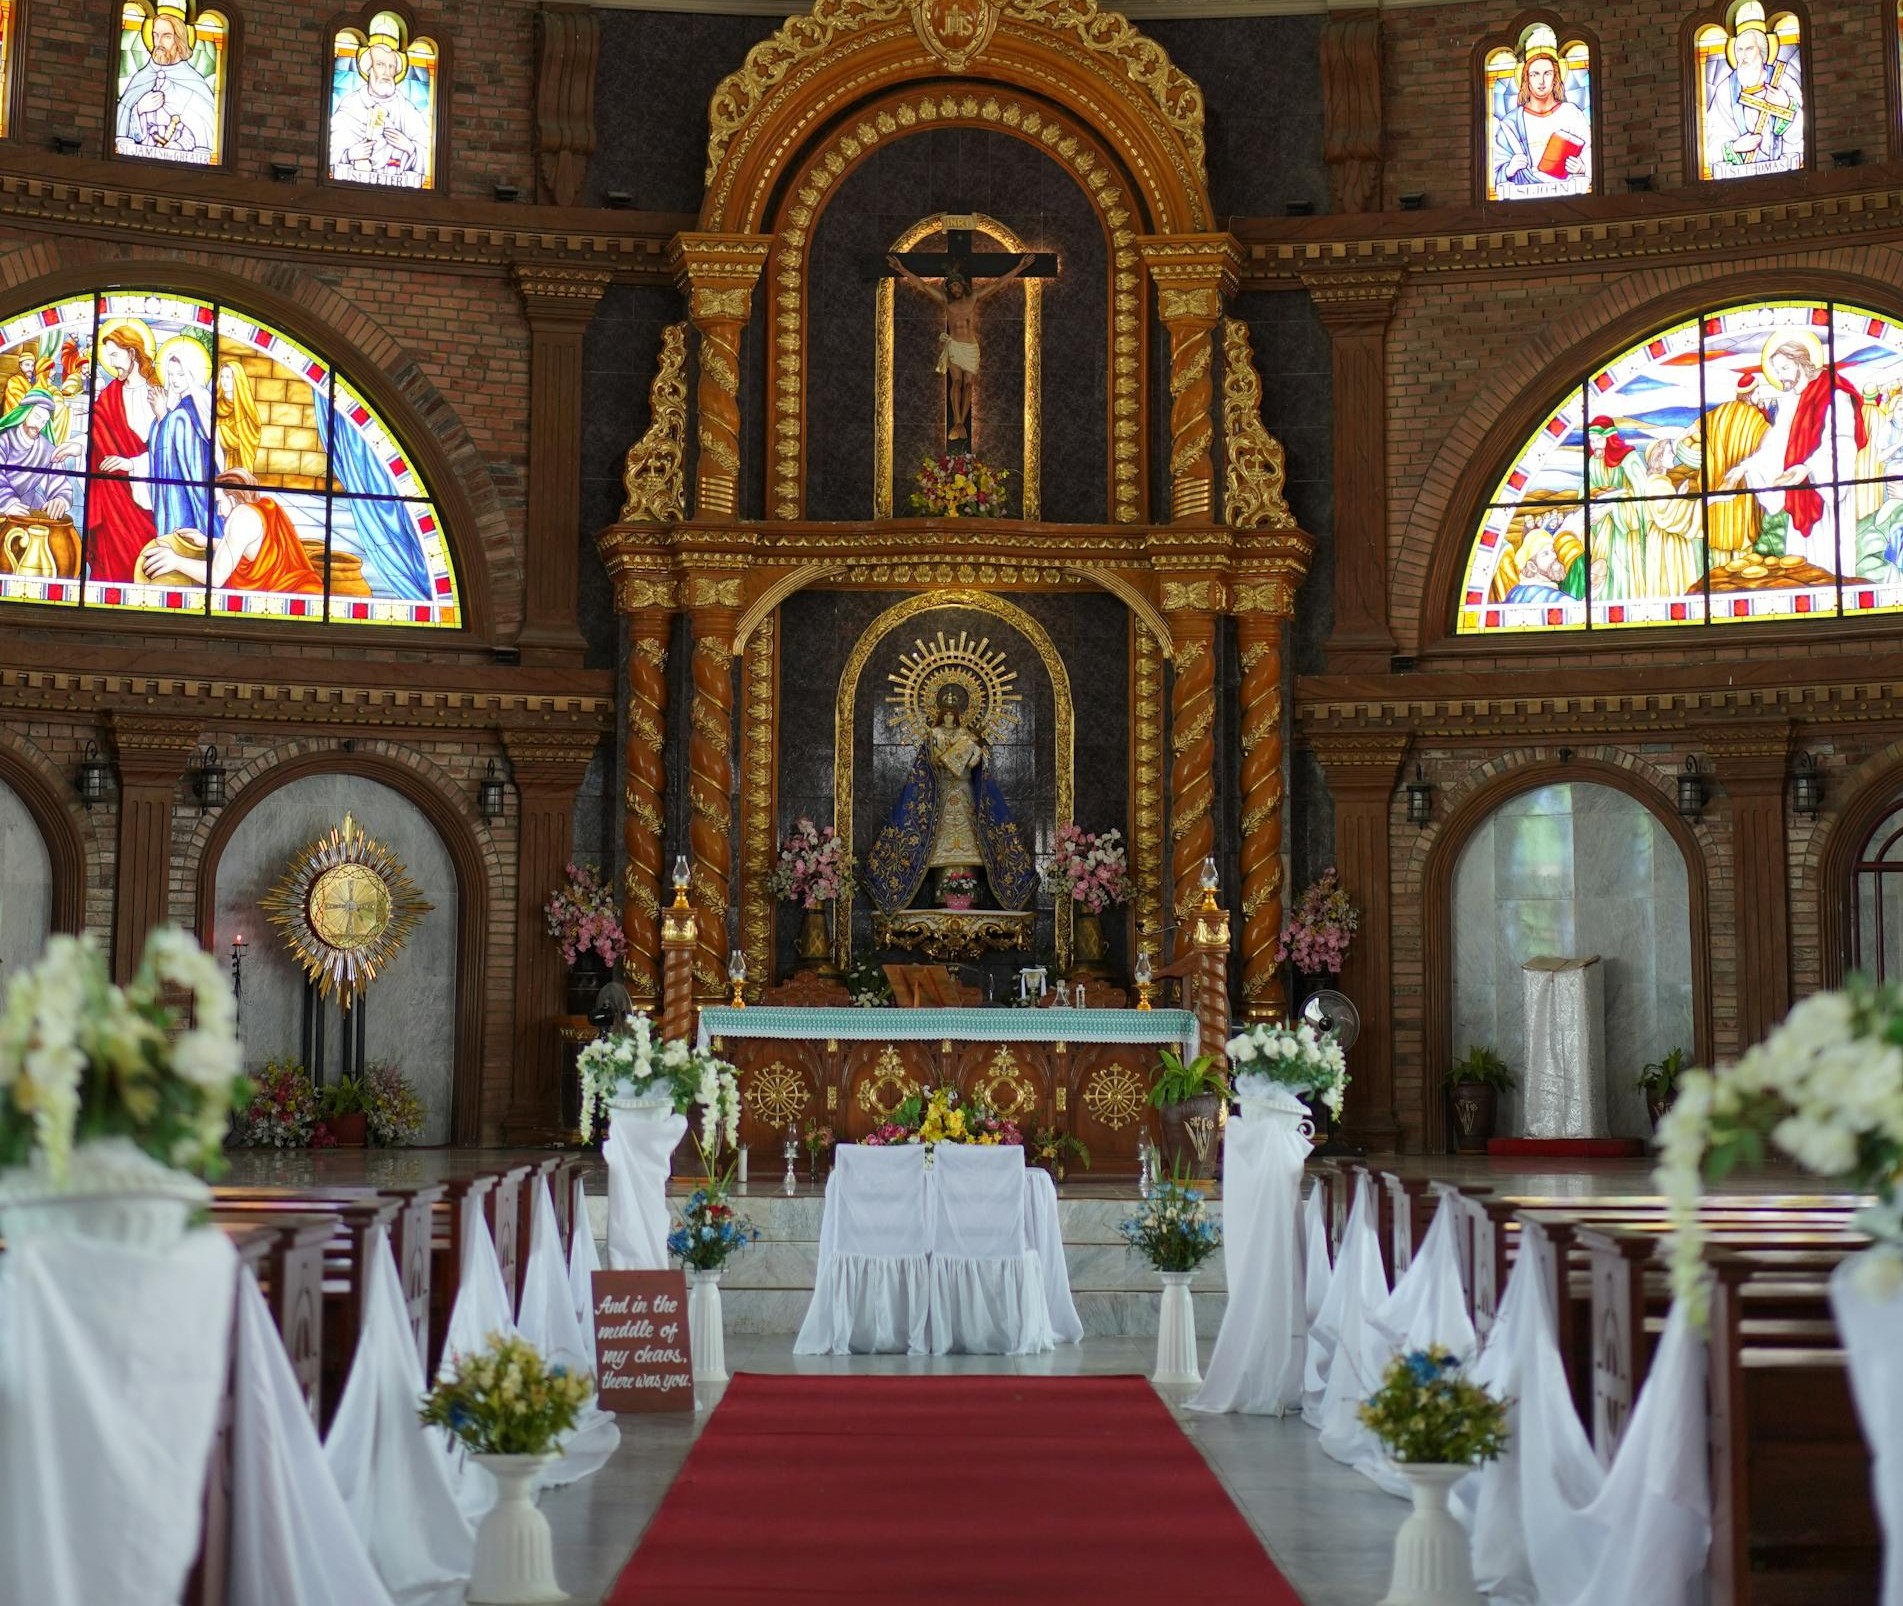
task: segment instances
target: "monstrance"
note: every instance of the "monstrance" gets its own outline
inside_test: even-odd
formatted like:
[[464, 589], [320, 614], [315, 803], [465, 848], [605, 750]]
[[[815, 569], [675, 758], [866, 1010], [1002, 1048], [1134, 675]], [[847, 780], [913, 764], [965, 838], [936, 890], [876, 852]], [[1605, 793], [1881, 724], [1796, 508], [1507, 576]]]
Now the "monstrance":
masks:
[[422, 916], [431, 910], [391, 849], [369, 837], [347, 812], [341, 825], [296, 853], [284, 878], [262, 901], [263, 909], [324, 999], [335, 995], [347, 1010], [395, 956]]

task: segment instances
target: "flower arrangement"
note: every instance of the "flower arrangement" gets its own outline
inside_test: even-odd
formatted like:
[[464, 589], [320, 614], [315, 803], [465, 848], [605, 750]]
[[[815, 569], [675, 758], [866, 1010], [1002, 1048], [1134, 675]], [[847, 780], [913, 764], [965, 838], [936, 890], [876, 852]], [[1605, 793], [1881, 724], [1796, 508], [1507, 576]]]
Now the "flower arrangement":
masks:
[[606, 878], [598, 868], [570, 863], [566, 868], [567, 882], [551, 896], [544, 909], [547, 933], [558, 940], [565, 963], [571, 966], [590, 952], [611, 967], [621, 958], [626, 944], [618, 902]]
[[317, 1095], [308, 1073], [302, 1065], [288, 1059], [273, 1058], [252, 1079], [252, 1097], [232, 1121], [233, 1138], [240, 1144], [257, 1147], [298, 1148], [309, 1146], [317, 1120]]
[[883, 966], [875, 959], [862, 960], [845, 971], [842, 980], [848, 992], [853, 1007], [864, 1008], [884, 1007], [893, 1004], [894, 998], [889, 979], [884, 974]]
[[418, 1416], [425, 1425], [443, 1427], [472, 1454], [545, 1456], [555, 1451], [563, 1434], [573, 1429], [595, 1386], [591, 1374], [570, 1372], [561, 1365], [548, 1366], [536, 1348], [520, 1338], [491, 1335], [485, 1349], [473, 1355], [451, 1355], [448, 1373], [426, 1394]]
[[368, 1065], [362, 1079], [361, 1091], [369, 1141], [376, 1146], [399, 1146], [414, 1142], [421, 1132], [425, 1116], [424, 1107], [413, 1086], [397, 1065], [385, 1062]]
[[621, 1025], [587, 1043], [578, 1054], [577, 1065], [581, 1086], [581, 1107], [578, 1123], [583, 1142], [592, 1138], [598, 1116], [613, 1095], [636, 1100], [663, 1098], [681, 1114], [688, 1108], [687, 1074], [693, 1051], [686, 1042], [656, 1040], [648, 1017], [631, 1012]]
[[711, 1182], [708, 1186], [694, 1190], [667, 1240], [667, 1251], [687, 1266], [703, 1271], [720, 1269], [736, 1253], [759, 1239], [760, 1234], [751, 1223], [732, 1210], [724, 1183]]
[[830, 1126], [815, 1122], [808, 1124], [802, 1135], [801, 1142], [811, 1161], [816, 1165], [822, 1157], [830, 1153], [836, 1145], [836, 1134]]
[[[124, 1137], [162, 1165], [209, 1174], [220, 1172], [231, 1113], [244, 1107], [249, 1095], [236, 1028], [235, 1000], [223, 966], [185, 933], [167, 925], [150, 934], [134, 978], [122, 989], [110, 981], [105, 959], [91, 937], [53, 936], [39, 962], [11, 980], [0, 1016], [0, 1167], [40, 1162], [55, 1182], [64, 1182], [76, 1141]], [[192, 998], [193, 1023], [189, 1029], [163, 999], [167, 987], [186, 990]]]
[[1274, 1083], [1298, 1094], [1314, 1095], [1339, 1120], [1349, 1079], [1344, 1053], [1332, 1033], [1319, 1034], [1307, 1022], [1293, 1028], [1273, 1022], [1256, 1023], [1226, 1043], [1237, 1098], [1250, 1098], [1250, 1084]]
[[1466, 1376], [1462, 1361], [1448, 1349], [1436, 1347], [1395, 1356], [1389, 1365], [1376, 1392], [1359, 1407], [1358, 1419], [1382, 1442], [1395, 1462], [1419, 1465], [1475, 1465], [1496, 1459], [1505, 1450], [1507, 1405]]
[[1023, 1139], [1015, 1123], [996, 1114], [981, 1097], [962, 1099], [955, 1089], [939, 1088], [911, 1095], [899, 1105], [891, 1117], [861, 1141], [870, 1147], [922, 1142], [929, 1149], [942, 1142], [995, 1146], [1021, 1146]]
[[833, 826], [817, 827], [811, 819], [802, 816], [780, 844], [777, 866], [766, 878], [767, 889], [781, 900], [816, 910], [827, 902], [848, 896], [853, 885], [852, 862]]
[[1043, 889], [1054, 897], [1067, 897], [1093, 915], [1126, 902], [1133, 892], [1121, 833], [1114, 829], [1098, 834], [1083, 831], [1072, 822], [1057, 826], [1052, 853], [1042, 874]]
[[1036, 1127], [1024, 1137], [1026, 1162], [1054, 1173], [1061, 1172], [1068, 1157], [1089, 1170], [1091, 1163], [1090, 1151], [1080, 1138], [1051, 1127]]
[[[948, 907], [965, 907], [976, 896], [978, 889], [978, 880], [972, 871], [962, 868], [949, 868], [939, 872], [938, 891]], [[963, 900], [957, 904], [952, 900]]]
[[1358, 911], [1338, 883], [1337, 871], [1332, 866], [1302, 893], [1294, 909], [1281, 928], [1274, 962], [1293, 961], [1298, 970], [1308, 973], [1338, 974], [1347, 954], [1351, 939], [1358, 926]]
[[1699, 1200], [1705, 1182], [1718, 1183], [1740, 1163], [1762, 1160], [1767, 1140], [1807, 1170], [1875, 1195], [1876, 1201], [1854, 1219], [1876, 1246], [1855, 1261], [1858, 1285], [1871, 1299], [1889, 1299], [1903, 1289], [1903, 989], [1854, 979], [1844, 991], [1816, 994], [1797, 1005], [1781, 1025], [1727, 1070], [1683, 1072], [1675, 1101], [1659, 1123], [1656, 1184], [1666, 1199], [1674, 1231], [1670, 1252], [1674, 1292], [1701, 1319], [1706, 1305]]
[[1222, 1243], [1221, 1226], [1208, 1215], [1201, 1192], [1178, 1180], [1166, 1180], [1156, 1186], [1138, 1214], [1119, 1223], [1118, 1231], [1130, 1247], [1142, 1253], [1158, 1272], [1193, 1272], [1215, 1253]]
[[909, 501], [914, 514], [947, 517], [1003, 517], [1006, 512], [1006, 485], [1010, 472], [989, 466], [971, 452], [942, 455], [922, 460]]

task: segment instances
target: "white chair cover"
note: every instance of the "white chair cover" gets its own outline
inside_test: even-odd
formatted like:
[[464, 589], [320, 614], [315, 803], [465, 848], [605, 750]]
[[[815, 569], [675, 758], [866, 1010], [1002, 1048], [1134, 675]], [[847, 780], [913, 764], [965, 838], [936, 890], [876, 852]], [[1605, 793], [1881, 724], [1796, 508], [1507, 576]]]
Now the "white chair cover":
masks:
[[1055, 1185], [1049, 1173], [1039, 1167], [1027, 1166], [1025, 1170], [1026, 1247], [1037, 1251], [1043, 1272], [1047, 1312], [1055, 1342], [1063, 1345], [1082, 1341], [1083, 1327], [1074, 1304], [1063, 1245]]
[[1302, 1167], [1312, 1144], [1286, 1112], [1263, 1111], [1250, 1099], [1228, 1124], [1223, 1157], [1223, 1231], [1228, 1300], [1202, 1388], [1186, 1404], [1195, 1411], [1282, 1415], [1302, 1405], [1308, 1322], [1300, 1223]]
[[794, 1348], [796, 1355], [886, 1352], [926, 1353], [930, 1290], [925, 1154], [922, 1145], [878, 1147], [839, 1145], [827, 1186], [814, 1294]]
[[613, 1270], [664, 1270], [668, 1268], [666, 1242], [669, 1230], [666, 1190], [673, 1152], [686, 1132], [686, 1117], [676, 1114], [649, 1120], [623, 1111], [613, 1114], [603, 1151], [609, 1172], [608, 1205], [608, 1264]]
[[1873, 1495], [1885, 1539], [1882, 1606], [1903, 1606], [1903, 1294], [1879, 1299], [1858, 1285], [1856, 1260], [1840, 1265], [1832, 1280], [1832, 1302], [1837, 1324], [1849, 1354], [1850, 1381], [1864, 1436], [1873, 1454]]
[[[486, 1219], [478, 1215], [472, 1231], [465, 1237], [458, 1294], [450, 1315], [439, 1376], [448, 1373], [453, 1356], [484, 1350], [492, 1336], [513, 1337], [516, 1331], [505, 1281]], [[495, 1504], [496, 1488], [492, 1475], [458, 1450], [459, 1502], [465, 1516], [474, 1524]]]
[[253, 1274], [245, 1267], [238, 1275], [235, 1350], [228, 1606], [392, 1606], [335, 1482], [302, 1391]]
[[162, 1255], [81, 1241], [21, 1242], [0, 1259], [0, 1601], [47, 1606], [175, 1606], [199, 1545], [205, 1483], [220, 1399], [228, 1379], [237, 1261], [225, 1234], [205, 1229]]
[[932, 1353], [1024, 1354], [1051, 1350], [1055, 1344], [1039, 1254], [1027, 1247], [1025, 1167], [1021, 1148], [940, 1144], [927, 1190], [931, 1209], [930, 1328]]
[[325, 1443], [325, 1455], [346, 1509], [395, 1606], [461, 1606], [472, 1563], [474, 1535], [457, 1504], [457, 1461], [442, 1430], [424, 1427], [416, 1416], [425, 1389], [423, 1369], [408, 1322], [398, 1270], [386, 1233], [380, 1227], [370, 1248], [363, 1316], [349, 1375]]
[[1309, 1330], [1305, 1348], [1301, 1409], [1305, 1420], [1318, 1419], [1333, 1340], [1325, 1342], [1317, 1325], [1333, 1278], [1327, 1219], [1322, 1187], [1318, 1183], [1310, 1189], [1304, 1209], [1305, 1235], [1305, 1306]]
[[586, 1193], [582, 1178], [577, 1176], [574, 1181], [572, 1211], [573, 1229], [568, 1260], [568, 1272], [572, 1297], [581, 1330], [590, 1373], [598, 1370], [594, 1321], [593, 1274], [600, 1266], [596, 1244], [586, 1206]]
[[[537, 1349], [549, 1365], [560, 1365], [573, 1373], [592, 1372], [582, 1325], [576, 1312], [549, 1183], [544, 1176], [531, 1208], [531, 1244], [516, 1331]], [[562, 1458], [546, 1467], [541, 1487], [561, 1487], [593, 1474], [611, 1457], [621, 1438], [614, 1417], [600, 1409], [597, 1395], [593, 1394], [579, 1410], [577, 1424], [561, 1440]]]
[[1387, 1275], [1381, 1259], [1370, 1180], [1365, 1173], [1360, 1175], [1327, 1294], [1311, 1330], [1312, 1355], [1308, 1375], [1319, 1375], [1322, 1389], [1311, 1401], [1305, 1385], [1303, 1419], [1326, 1434], [1330, 1423], [1352, 1422], [1354, 1408], [1372, 1391], [1372, 1385], [1365, 1387], [1357, 1356], [1346, 1352], [1359, 1346], [1369, 1317], [1388, 1297]]

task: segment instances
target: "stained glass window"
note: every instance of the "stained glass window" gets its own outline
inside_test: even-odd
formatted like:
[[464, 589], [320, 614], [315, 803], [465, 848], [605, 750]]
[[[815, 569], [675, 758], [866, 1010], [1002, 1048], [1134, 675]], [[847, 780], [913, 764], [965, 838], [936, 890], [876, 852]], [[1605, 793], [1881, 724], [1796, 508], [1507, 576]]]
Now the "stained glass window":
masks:
[[16, 68], [19, 24], [18, 7], [14, 0], [0, 0], [0, 138], [14, 133], [10, 116], [12, 83]]
[[1724, 306], [1661, 331], [1592, 372], [1554, 407], [1499, 481], [1474, 538], [1455, 623], [1458, 634], [1609, 629], [1903, 611], [1903, 323], [1845, 303], [1793, 300]]
[[402, 16], [385, 10], [372, 16], [366, 28], [345, 27], [334, 37], [329, 124], [329, 174], [333, 180], [412, 189], [435, 188], [437, 103], [440, 61], [433, 39], [411, 39]]
[[1798, 170], [1808, 164], [1806, 79], [1800, 21], [1792, 11], [1768, 10], [1761, 0], [1732, 0], [1722, 22], [1710, 21], [1694, 30], [1693, 49], [1697, 112], [1697, 158], [1700, 178], [1722, 180]]
[[220, 11], [198, 8], [193, 0], [129, 0], [121, 7], [117, 47], [114, 147], [119, 155], [201, 165], [222, 163], [228, 71], [229, 23]]
[[1483, 61], [1483, 118], [1487, 137], [1486, 198], [1490, 200], [1535, 199], [1591, 193], [1594, 168], [1591, 47], [1584, 39], [1570, 38], [1563, 43], [1553, 26], [1540, 21], [1523, 29], [1515, 45], [1488, 50]]
[[0, 599], [93, 608], [438, 627], [462, 623], [454, 567], [437, 511], [411, 457], [360, 391], [322, 356], [237, 308], [160, 290], [116, 289], [48, 304], [0, 323]]

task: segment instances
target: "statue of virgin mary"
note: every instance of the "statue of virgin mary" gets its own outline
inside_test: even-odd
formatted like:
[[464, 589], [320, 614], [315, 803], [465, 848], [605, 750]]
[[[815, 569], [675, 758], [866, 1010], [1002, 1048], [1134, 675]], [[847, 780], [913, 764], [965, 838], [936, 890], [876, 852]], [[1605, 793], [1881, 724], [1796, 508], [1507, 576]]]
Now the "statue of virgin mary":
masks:
[[966, 687], [954, 682], [939, 687], [934, 702], [934, 722], [926, 731], [897, 804], [869, 854], [866, 866], [868, 888], [875, 905], [888, 916], [914, 904], [928, 873], [937, 870], [940, 880], [959, 871], [984, 877], [999, 908], [1015, 910], [1027, 906], [1038, 884], [1035, 866], [999, 788], [987, 772], [988, 747], [981, 735], [964, 724], [971, 697]]

